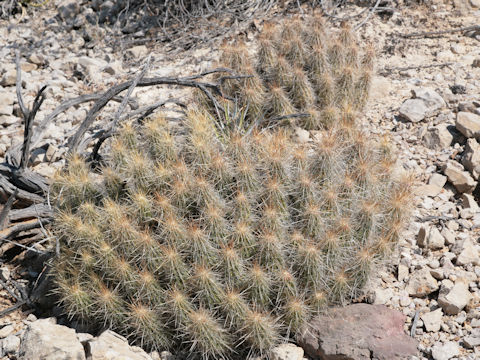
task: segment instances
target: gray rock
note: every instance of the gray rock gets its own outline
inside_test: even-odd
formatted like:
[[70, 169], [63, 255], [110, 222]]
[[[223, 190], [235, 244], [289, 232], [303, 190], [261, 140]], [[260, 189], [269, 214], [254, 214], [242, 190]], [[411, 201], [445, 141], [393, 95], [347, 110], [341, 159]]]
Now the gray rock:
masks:
[[468, 285], [465, 281], [458, 280], [452, 288], [442, 286], [438, 299], [438, 303], [442, 308], [445, 313], [449, 315], [455, 315], [459, 313], [469, 302], [472, 298], [472, 295], [469, 291]]
[[459, 254], [456, 259], [456, 265], [462, 266], [467, 264], [480, 265], [480, 255], [479, 251], [473, 242], [469, 238], [463, 242], [461, 250]]
[[448, 360], [460, 354], [459, 346], [456, 342], [450, 341], [444, 344], [438, 343], [435, 344], [432, 348], [432, 356], [434, 360]]
[[468, 139], [466, 144], [464, 153], [462, 157], [462, 163], [466, 169], [468, 169], [474, 178], [478, 179], [480, 172], [480, 145], [474, 138]]
[[129, 346], [128, 342], [125, 338], [110, 330], [106, 330], [98, 337], [88, 341], [85, 345], [87, 349], [87, 352], [92, 356], [88, 359], [95, 360], [114, 360], [118, 359], [141, 360], [151, 360], [151, 357], [144, 351], [140, 348], [135, 346]]
[[406, 290], [410, 296], [417, 297], [422, 297], [426, 296], [435, 291], [438, 290], [439, 286], [436, 280], [432, 276], [429, 269], [425, 268], [413, 272], [406, 286]]
[[465, 171], [462, 165], [455, 161], [449, 160], [443, 167], [443, 172], [447, 177], [449, 182], [454, 185], [458, 192], [463, 193], [468, 193], [473, 191], [476, 186], [476, 182], [469, 173]]
[[330, 309], [328, 314], [315, 317], [305, 329], [298, 332], [297, 337], [298, 343], [312, 359], [331, 360], [335, 359], [350, 360], [369, 360], [373, 358], [387, 360], [397, 360], [404, 359], [417, 354], [417, 344], [415, 340], [405, 334], [403, 329], [406, 317], [401, 313], [381, 305], [354, 304], [343, 307]]
[[41, 319], [29, 324], [26, 330], [22, 340], [19, 352], [19, 357], [23, 359], [36, 360], [85, 360], [85, 355], [84, 348], [77, 338], [74, 329], [55, 324], [52, 319]]
[[409, 274], [409, 267], [403, 264], [399, 264], [398, 267], [397, 273], [397, 277], [398, 281], [402, 282], [403, 280], [407, 278]]
[[79, 15], [80, 9], [79, 2], [76, 0], [64, 0], [59, 4], [57, 8], [59, 17], [63, 20], [72, 20], [78, 13]]
[[302, 360], [304, 355], [304, 350], [300, 347], [290, 343], [288, 344], [282, 344], [272, 349], [270, 355], [270, 360]]
[[400, 116], [411, 122], [419, 122], [423, 120], [427, 116], [428, 112], [428, 108], [422, 100], [418, 99], [407, 99], [401, 106], [399, 110]]
[[2, 91], [1, 93], [0, 91], [0, 115], [11, 115], [13, 112], [13, 105], [15, 101], [15, 96], [13, 92], [6, 92]]
[[7, 355], [16, 353], [20, 345], [20, 339], [19, 337], [12, 334], [5, 338], [1, 340], [0, 344], [0, 348], [2, 349], [3, 354]]
[[454, 138], [447, 128], [447, 124], [440, 124], [428, 130], [424, 137], [424, 143], [427, 148], [435, 150], [442, 150], [448, 148], [451, 144]]
[[458, 112], [456, 121], [455, 126], [465, 137], [470, 138], [474, 137], [478, 139], [480, 136], [480, 116], [469, 112]]
[[435, 90], [431, 88], [425, 87], [426, 88], [421, 88], [413, 90], [413, 92], [415, 99], [423, 100], [426, 105], [431, 113], [432, 113], [446, 106], [446, 104], [444, 100]]
[[439, 331], [441, 326], [443, 313], [441, 308], [439, 308], [435, 310], [427, 313], [425, 313], [420, 317], [422, 320], [425, 327], [426, 331], [431, 332], [435, 332]]
[[449, 229], [445, 227], [441, 232], [441, 233], [445, 240], [446, 245], [451, 245], [455, 244], [455, 235]]
[[467, 348], [473, 348], [477, 346], [480, 346], [480, 331], [476, 331], [474, 330], [470, 336], [467, 336], [463, 338], [463, 341]]

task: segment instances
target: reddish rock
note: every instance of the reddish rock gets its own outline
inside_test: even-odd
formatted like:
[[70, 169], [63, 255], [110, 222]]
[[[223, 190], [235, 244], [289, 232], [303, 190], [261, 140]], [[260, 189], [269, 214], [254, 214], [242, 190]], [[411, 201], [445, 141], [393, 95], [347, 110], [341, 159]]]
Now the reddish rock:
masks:
[[401, 312], [390, 309], [383, 305], [355, 304], [344, 307], [331, 309], [327, 315], [318, 316], [312, 320], [308, 327], [298, 333], [298, 343], [312, 359], [327, 360], [368, 360], [372, 359], [385, 360], [395, 360], [406, 359], [410, 356], [417, 354], [417, 341], [406, 335], [403, 328], [406, 317]]

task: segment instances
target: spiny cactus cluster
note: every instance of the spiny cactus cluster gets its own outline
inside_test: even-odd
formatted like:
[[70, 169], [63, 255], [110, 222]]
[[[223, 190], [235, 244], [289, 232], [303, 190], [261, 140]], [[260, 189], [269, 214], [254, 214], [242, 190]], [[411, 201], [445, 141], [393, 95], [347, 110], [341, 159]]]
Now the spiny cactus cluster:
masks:
[[59, 174], [53, 187], [58, 211], [54, 230], [61, 244], [61, 255], [54, 263], [53, 275], [62, 306], [70, 316], [98, 328], [107, 327], [118, 331], [146, 348], [184, 350], [189, 356], [218, 359], [265, 353], [284, 338], [292, 335], [315, 314], [331, 304], [340, 303], [357, 295], [375, 265], [396, 241], [405, 219], [409, 200], [408, 182], [395, 180], [392, 175], [393, 161], [387, 147], [373, 144], [360, 132], [338, 127], [323, 132], [313, 144], [296, 144], [290, 140], [286, 129], [245, 132], [235, 127], [220, 132], [213, 117], [203, 110], [194, 110], [187, 115], [184, 127], [174, 127], [161, 117], [155, 117], [140, 125], [125, 125], [113, 140], [109, 157], [99, 173], [92, 173], [79, 156], [73, 156], [65, 170]]
[[319, 129], [328, 128], [342, 117], [353, 121], [356, 113], [364, 107], [367, 99], [374, 56], [373, 47], [367, 45], [362, 53], [358, 48], [355, 36], [346, 24], [335, 34], [326, 30], [324, 26], [324, 21], [320, 16], [306, 19], [297, 18], [284, 21], [280, 24], [266, 23], [259, 38], [256, 52], [251, 55], [244, 41], [240, 40], [223, 45], [219, 66], [229, 68], [239, 74], [252, 76], [244, 80], [228, 79], [224, 82], [225, 95], [248, 109], [248, 123], [263, 121], [265, 125], [282, 119], [292, 119], [292, 114], [302, 114], [300, 125], [308, 129]]

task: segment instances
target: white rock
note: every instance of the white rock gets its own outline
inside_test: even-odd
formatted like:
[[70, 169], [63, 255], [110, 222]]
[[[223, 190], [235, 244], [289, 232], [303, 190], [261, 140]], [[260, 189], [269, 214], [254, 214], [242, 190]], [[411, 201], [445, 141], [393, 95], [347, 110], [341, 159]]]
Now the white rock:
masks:
[[480, 346], [480, 333], [477, 335], [473, 335], [467, 336], [463, 338], [463, 341], [467, 348], [473, 348], [477, 346]]
[[420, 317], [423, 321], [426, 331], [431, 332], [435, 332], [439, 331], [441, 326], [443, 313], [441, 308], [439, 308], [435, 310], [424, 314]]
[[426, 88], [421, 88], [413, 90], [413, 92], [415, 99], [419, 99], [424, 101], [429, 110], [430, 115], [435, 111], [440, 109], [446, 106], [446, 104], [444, 100], [435, 90], [431, 88], [425, 87]]
[[426, 117], [428, 112], [428, 108], [422, 100], [418, 99], [407, 99], [401, 106], [399, 110], [399, 114], [404, 118], [412, 122], [420, 122]]
[[5, 326], [0, 329], [0, 339], [5, 338], [11, 334], [14, 330], [14, 326], [10, 324]]
[[469, 291], [468, 284], [462, 280], [458, 280], [452, 288], [450, 289], [447, 287], [442, 286], [438, 299], [438, 303], [442, 308], [445, 313], [449, 315], [455, 315], [459, 313], [468, 303], [472, 299], [472, 295]]
[[455, 244], [455, 235], [449, 229], [445, 227], [441, 232], [441, 233], [445, 240], [445, 242], [447, 245], [451, 245]]
[[447, 177], [450, 182], [454, 185], [458, 192], [463, 193], [467, 193], [473, 191], [477, 184], [468, 172], [464, 171], [463, 166], [457, 162], [450, 159], [442, 168], [444, 173]]
[[474, 137], [478, 139], [480, 136], [480, 116], [469, 112], [458, 112], [456, 121], [455, 126], [465, 137], [470, 138]]
[[465, 168], [469, 170], [475, 179], [478, 179], [480, 172], [480, 145], [474, 138], [468, 139], [466, 144], [464, 153], [461, 161]]
[[87, 349], [91, 355], [91, 360], [115, 360], [119, 359], [140, 360], [151, 360], [151, 357], [144, 351], [140, 348], [135, 346], [129, 346], [128, 342], [125, 338], [110, 330], [106, 330], [98, 337], [88, 341], [86, 344]]
[[392, 288], [387, 288], [383, 289], [375, 289], [375, 295], [374, 304], [380, 304], [382, 305], [387, 304], [394, 295], [394, 293]]
[[309, 131], [306, 130], [296, 126], [295, 131], [297, 137], [297, 141], [300, 143], [306, 143], [309, 141], [310, 135]]
[[0, 81], [0, 85], [3, 86], [12, 86], [16, 84], [16, 70], [14, 69], [10, 69], [12, 70], [8, 70], [3, 76]]
[[399, 264], [398, 266], [397, 277], [398, 281], [402, 282], [403, 280], [407, 278], [409, 274], [409, 267], [403, 264]]
[[428, 130], [424, 137], [424, 142], [426, 147], [430, 149], [437, 150], [442, 150], [448, 148], [451, 144], [453, 140], [453, 135], [449, 131], [446, 124], [440, 124]]
[[76, 336], [75, 330], [64, 326], [54, 324], [51, 319], [41, 319], [29, 324], [20, 346], [19, 355], [20, 359], [39, 360], [85, 360], [85, 355], [84, 348], [78, 340]]
[[304, 355], [304, 350], [300, 347], [290, 343], [288, 344], [282, 344], [276, 347], [271, 350], [271, 360], [302, 360]]
[[438, 282], [434, 279], [430, 273], [430, 270], [426, 268], [423, 268], [414, 272], [413, 272], [406, 286], [406, 290], [410, 296], [419, 297], [423, 297], [439, 289]]
[[138, 45], [140, 46], [135, 46], [128, 49], [127, 50], [127, 55], [131, 57], [133, 57], [137, 59], [147, 56], [149, 52], [148, 48], [144, 45]]
[[468, 239], [463, 242], [462, 249], [459, 255], [457, 256], [456, 261], [456, 265], [460, 265], [461, 266], [469, 264], [478, 265], [476, 266], [480, 265], [480, 255], [479, 251], [473, 242], [469, 239]]
[[449, 341], [443, 344], [439, 343], [435, 344], [432, 349], [432, 356], [434, 360], [448, 360], [460, 354], [459, 346], [457, 342]]
[[415, 189], [415, 194], [419, 195], [420, 196], [429, 196], [433, 197], [438, 195], [441, 191], [447, 180], [447, 177], [443, 175], [436, 173], [434, 173], [430, 178], [427, 185], [420, 186]]
[[0, 348], [2, 349], [3, 354], [11, 354], [16, 353], [20, 345], [20, 338], [17, 336], [13, 335], [9, 335], [9, 336], [1, 340], [0, 344]]
[[438, 229], [434, 226], [428, 228], [424, 226], [422, 226], [419, 231], [417, 237], [417, 242], [420, 247], [426, 247], [433, 250], [441, 249], [444, 247], [445, 241], [444, 237], [441, 234]]

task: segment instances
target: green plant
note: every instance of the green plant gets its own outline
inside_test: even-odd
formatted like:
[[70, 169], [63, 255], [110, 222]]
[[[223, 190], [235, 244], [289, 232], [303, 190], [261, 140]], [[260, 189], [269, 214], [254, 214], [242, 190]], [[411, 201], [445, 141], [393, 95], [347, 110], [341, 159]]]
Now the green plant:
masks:
[[298, 144], [291, 141], [286, 129], [260, 130], [254, 127], [249, 134], [244, 129], [245, 113], [233, 114], [226, 108], [226, 119], [216, 119], [204, 110], [191, 111], [185, 118], [185, 127], [175, 127], [161, 117], [152, 118], [141, 125], [126, 124], [111, 142], [110, 155], [99, 173], [93, 173], [79, 156], [72, 156], [52, 187], [58, 210], [53, 230], [61, 244], [61, 255], [54, 261], [52, 273], [61, 304], [67, 314], [94, 327], [110, 327], [148, 348], [184, 350], [191, 356], [216, 359], [265, 353], [285, 337], [291, 336], [315, 314], [329, 305], [346, 301], [357, 295], [374, 267], [395, 243], [408, 213], [409, 184], [392, 176], [393, 160], [386, 144], [374, 144], [353, 127], [337, 127], [321, 132], [314, 143]]
[[[239, 74], [252, 76], [244, 80], [228, 79], [224, 82], [224, 92], [227, 97], [234, 99], [241, 106], [247, 109], [247, 123], [262, 121], [266, 125], [279, 120], [300, 119], [300, 125], [308, 129], [324, 129], [341, 120], [353, 121], [356, 112], [361, 111], [367, 101], [374, 56], [373, 46], [366, 46], [363, 52], [358, 49], [355, 36], [345, 23], [337, 33], [325, 30], [323, 17], [312, 17], [305, 19], [296, 18], [284, 21], [280, 24], [265, 23], [254, 53], [249, 52], [242, 39], [231, 43], [224, 42], [219, 66], [229, 68]], [[293, 116], [301, 113], [303, 117]]]

